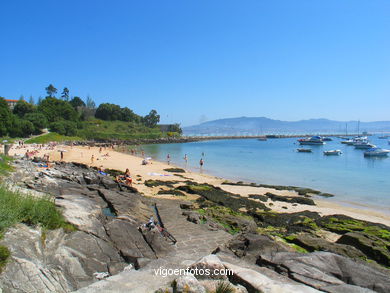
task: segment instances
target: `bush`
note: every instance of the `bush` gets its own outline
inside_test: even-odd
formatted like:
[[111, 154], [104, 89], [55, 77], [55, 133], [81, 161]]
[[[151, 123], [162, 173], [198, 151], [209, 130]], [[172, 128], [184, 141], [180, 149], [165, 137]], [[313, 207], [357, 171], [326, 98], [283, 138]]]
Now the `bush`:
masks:
[[33, 134], [35, 129], [34, 126], [30, 121], [21, 119], [17, 116], [13, 115], [11, 119], [11, 125], [8, 131], [10, 136], [13, 137], [27, 137], [32, 134]]
[[34, 134], [38, 134], [42, 132], [40, 130], [47, 127], [48, 123], [46, 117], [41, 113], [27, 113], [23, 118], [31, 122], [34, 126]]
[[59, 122], [54, 122], [50, 124], [50, 131], [59, 133], [59, 134], [63, 135], [72, 136], [76, 135], [77, 131], [77, 125], [75, 122], [69, 121], [57, 121]]

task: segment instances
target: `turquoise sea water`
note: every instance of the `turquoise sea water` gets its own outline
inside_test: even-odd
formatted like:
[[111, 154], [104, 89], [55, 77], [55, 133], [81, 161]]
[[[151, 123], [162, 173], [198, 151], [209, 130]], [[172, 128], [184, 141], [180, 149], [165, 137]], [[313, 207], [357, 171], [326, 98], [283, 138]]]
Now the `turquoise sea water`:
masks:
[[[313, 153], [297, 153], [295, 149], [299, 147], [296, 138], [286, 138], [282, 139], [269, 139], [265, 141], [259, 141], [255, 139], [242, 139], [203, 141], [190, 143], [149, 145], [143, 146], [146, 154], [159, 161], [166, 161], [166, 155], [170, 154], [172, 163], [199, 172], [199, 161], [204, 153], [204, 166], [202, 172], [229, 179], [268, 184], [293, 185], [318, 189], [324, 192], [334, 193], [336, 197], [329, 200], [352, 204], [367, 205], [374, 209], [379, 209], [390, 214], [390, 157], [384, 158], [365, 158], [362, 150], [357, 150], [352, 146], [348, 146], [340, 143], [341, 139], [336, 138], [322, 146], [303, 146], [313, 148]], [[371, 136], [370, 141], [379, 147], [390, 148], [386, 140]], [[339, 156], [323, 156], [323, 150], [339, 149], [344, 153]], [[188, 157], [187, 167], [183, 158], [186, 153]]]

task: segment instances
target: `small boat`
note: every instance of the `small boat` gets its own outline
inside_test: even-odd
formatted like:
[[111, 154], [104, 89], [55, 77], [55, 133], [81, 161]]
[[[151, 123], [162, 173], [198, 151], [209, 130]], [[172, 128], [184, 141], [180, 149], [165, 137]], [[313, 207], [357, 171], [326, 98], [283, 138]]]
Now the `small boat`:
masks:
[[267, 141], [267, 137], [261, 137], [256, 140], [260, 141]]
[[354, 144], [356, 150], [357, 149], [367, 149], [376, 148], [376, 146], [368, 142], [361, 142], [363, 143]]
[[322, 140], [325, 141], [332, 141], [332, 138], [328, 137], [323, 137]]
[[325, 143], [320, 136], [312, 136], [311, 138], [301, 139], [298, 140], [299, 144], [302, 145], [324, 145]]
[[383, 157], [388, 156], [388, 155], [390, 152], [390, 150], [379, 148], [371, 148], [364, 152], [364, 156], [370, 156]]
[[329, 151], [324, 151], [323, 154], [326, 155], [338, 155], [342, 154], [341, 150], [327, 150]]
[[298, 152], [311, 153], [312, 151], [312, 149], [308, 148], [298, 148], [297, 151]]

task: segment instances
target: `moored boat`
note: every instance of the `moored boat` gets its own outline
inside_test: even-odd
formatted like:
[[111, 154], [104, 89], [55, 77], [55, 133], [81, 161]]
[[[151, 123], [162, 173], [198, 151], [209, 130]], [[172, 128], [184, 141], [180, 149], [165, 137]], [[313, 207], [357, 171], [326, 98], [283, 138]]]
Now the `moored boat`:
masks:
[[332, 141], [332, 138], [330, 137], [324, 137], [323, 136], [322, 141]]
[[376, 146], [368, 142], [363, 142], [355, 144], [354, 143], [355, 149], [368, 149], [375, 148]]
[[310, 153], [312, 152], [312, 149], [308, 148], [299, 148], [298, 147], [297, 152]]
[[326, 155], [338, 155], [342, 154], [341, 150], [327, 150], [329, 151], [324, 151], [323, 154]]
[[298, 140], [299, 144], [302, 145], [324, 145], [325, 143], [320, 136], [312, 136], [311, 138], [301, 139]]
[[379, 148], [371, 148], [364, 152], [364, 156], [372, 156], [383, 157], [388, 156], [388, 155], [390, 152], [390, 150]]

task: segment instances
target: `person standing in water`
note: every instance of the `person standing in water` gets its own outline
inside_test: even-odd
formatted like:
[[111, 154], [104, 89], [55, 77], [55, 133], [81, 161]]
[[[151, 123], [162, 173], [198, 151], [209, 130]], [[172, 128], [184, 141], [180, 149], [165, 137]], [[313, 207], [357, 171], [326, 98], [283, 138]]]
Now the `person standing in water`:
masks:
[[184, 155], [184, 159], [187, 165], [188, 162], [188, 158], [187, 154]]
[[169, 166], [170, 164], [170, 154], [167, 154], [167, 162]]

